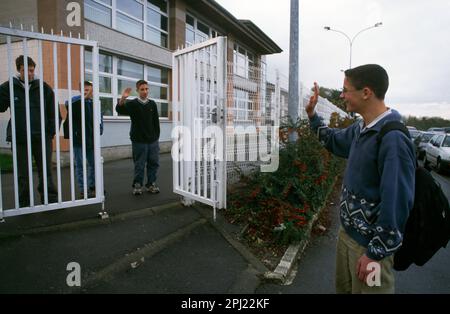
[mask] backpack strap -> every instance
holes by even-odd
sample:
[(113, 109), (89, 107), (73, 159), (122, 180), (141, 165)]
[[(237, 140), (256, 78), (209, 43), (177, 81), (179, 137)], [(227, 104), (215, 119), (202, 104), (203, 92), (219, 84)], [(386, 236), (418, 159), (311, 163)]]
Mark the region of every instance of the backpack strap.
[[(377, 136), (377, 140), (378, 146), (380, 145), (383, 138), (387, 133), (394, 130), (398, 130), (405, 134), (410, 140), (411, 138), (408, 128), (400, 121), (389, 121), (384, 124), (380, 130), (380, 131)], [(416, 168), (418, 168), (419, 167), (418, 160), (416, 160)]]
[(384, 136), (391, 131), (396, 130), (398, 130), (405, 134), (410, 139), (410, 135), (409, 131), (404, 124), (400, 121), (387, 121), (382, 127), (380, 131), (377, 136), (377, 140), (378, 144), (380, 144)]

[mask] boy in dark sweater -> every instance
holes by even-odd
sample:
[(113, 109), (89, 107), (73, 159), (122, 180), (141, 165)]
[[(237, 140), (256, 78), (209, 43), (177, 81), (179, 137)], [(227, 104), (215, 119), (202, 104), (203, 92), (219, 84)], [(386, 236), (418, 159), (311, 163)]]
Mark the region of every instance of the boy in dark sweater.
[[(13, 85), (15, 116), (15, 133), (12, 132), (12, 118), (9, 122), (7, 127), (6, 142), (13, 142), (13, 134), (15, 138), (16, 147), (11, 147), (17, 157), (18, 186), (19, 204), (21, 208), (30, 206), (29, 172), (28, 165), (28, 145), (31, 145), (31, 156), (29, 157), (34, 159), (38, 172), (39, 181), (38, 186), (38, 191), (41, 197), (42, 204), (45, 204), (43, 155), (46, 160), (46, 171), (48, 203), (56, 203), (58, 195), (56, 188), (53, 181), (51, 162), (52, 152), (52, 140), (55, 135), (55, 102), (54, 93), (51, 87), (45, 82), (43, 82), (43, 117), (41, 117), (40, 88), (40, 83), (39, 79), (35, 79), (34, 73), (36, 64), (29, 56), (27, 59), (28, 69), (25, 69), (25, 57), (22, 55), (16, 59), (16, 68), (19, 73), (18, 77), (13, 77)], [(0, 112), (5, 112), (10, 106), (10, 92), (9, 80), (0, 86)], [(25, 87), (25, 77), (28, 76), (29, 100), (30, 136), (27, 140), (27, 130), (26, 113), (27, 109)], [(41, 122), (41, 118), (44, 122), (44, 130), (45, 152), (42, 151)]]
[(159, 145), (160, 129), (158, 112), (156, 103), (148, 98), (149, 94), (148, 84), (145, 80), (141, 80), (136, 83), (137, 92), (139, 96), (133, 100), (126, 101), (133, 89), (129, 88), (125, 89), (120, 100), (116, 106), (116, 110), (119, 114), (130, 116), (131, 122), (130, 138), (132, 142), (132, 150), (134, 165), (133, 195), (142, 195), (142, 190), (144, 178), (145, 168), (147, 168), (147, 180), (146, 187), (147, 191), (154, 194), (159, 193), (159, 188), (156, 184), (157, 172), (159, 168)]

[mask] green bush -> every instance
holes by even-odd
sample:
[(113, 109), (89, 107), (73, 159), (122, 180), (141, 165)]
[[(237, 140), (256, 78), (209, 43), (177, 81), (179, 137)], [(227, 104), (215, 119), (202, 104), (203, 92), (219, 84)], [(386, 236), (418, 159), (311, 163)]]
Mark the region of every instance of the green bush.
[[(284, 125), (280, 131), (280, 161), (278, 171), (271, 173), (264, 173), (258, 172), (242, 178), (239, 185), (229, 191), (227, 216), (231, 222), (237, 222), (248, 226), (243, 234), (248, 240), (267, 243), (289, 244), (300, 240), (304, 237), (308, 223), (316, 212), (323, 204), (336, 178), (343, 170), (344, 161), (333, 156), (324, 149), (312, 133), (306, 121), (302, 121), (295, 125)], [(295, 131), (298, 135), (298, 140), (294, 143), (287, 143), (287, 135)]]
[(2, 172), (11, 172), (13, 168), (13, 164), (12, 157), (11, 155), (1, 154), (0, 155), (0, 168)]

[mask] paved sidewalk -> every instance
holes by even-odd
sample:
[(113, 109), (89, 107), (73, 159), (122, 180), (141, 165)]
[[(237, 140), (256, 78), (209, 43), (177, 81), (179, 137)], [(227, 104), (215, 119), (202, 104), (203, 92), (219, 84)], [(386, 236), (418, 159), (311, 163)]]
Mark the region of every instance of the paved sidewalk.
[[(270, 284), (261, 285), (255, 292), (265, 294), (335, 294), (335, 271), (336, 245), (339, 226), (339, 209), (336, 205), (330, 212), (332, 216), (332, 224), (329, 230), (323, 235), (313, 238), (309, 246), (305, 251), (301, 259), (297, 268), (297, 274), (291, 285), (287, 286), (282, 286)], [(450, 262), (450, 245), (445, 248), (441, 248), (433, 258), (426, 264), (422, 267), (413, 265), (403, 272), (395, 272), (396, 282), (396, 293), (401, 294), (419, 293), (420, 294), (446, 294), (450, 293), (450, 272), (448, 266)]]
[[(233, 241), (229, 234), (238, 231), (220, 219), (216, 223), (212, 222), (212, 209), (198, 205), (188, 208), (181, 205), (179, 197), (172, 192), (172, 162), (170, 154), (161, 155), (161, 165), (158, 182), (162, 193), (155, 195), (147, 193), (138, 197), (132, 195), (131, 183), (133, 166), (131, 159), (112, 162), (104, 164), (105, 188), (107, 192), (106, 209), (110, 215), (110, 219), (102, 220), (96, 217), (101, 205), (72, 208), (50, 212), (7, 218), (5, 223), (0, 224), (0, 293), (212, 293), (253, 293), (260, 282), (257, 275), (265, 270), (243, 247)], [(66, 268), (69, 262), (77, 262), (81, 265), (82, 289), (67, 287), (66, 278), (69, 273)]]

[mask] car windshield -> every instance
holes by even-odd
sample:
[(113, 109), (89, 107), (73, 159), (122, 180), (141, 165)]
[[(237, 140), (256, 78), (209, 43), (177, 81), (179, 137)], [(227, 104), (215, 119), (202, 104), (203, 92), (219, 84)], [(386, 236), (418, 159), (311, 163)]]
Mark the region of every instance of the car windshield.
[(413, 139), (420, 135), (420, 132), (415, 130), (411, 130), (410, 128), (409, 132), (411, 136)]
[(443, 142), (442, 147), (450, 147), (450, 136), (446, 136), (445, 140)]
[(421, 142), (423, 142), (428, 143), (430, 141), (434, 134), (432, 133), (426, 133), (427, 134), (423, 134), (421, 137)]

